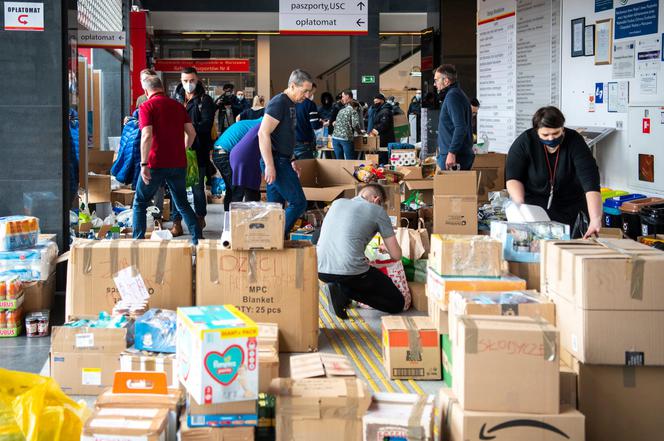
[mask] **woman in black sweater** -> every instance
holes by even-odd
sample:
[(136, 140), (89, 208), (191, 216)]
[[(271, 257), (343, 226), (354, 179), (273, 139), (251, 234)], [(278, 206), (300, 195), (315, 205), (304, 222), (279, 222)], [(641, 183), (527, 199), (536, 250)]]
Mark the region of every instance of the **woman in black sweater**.
[(589, 227), (584, 236), (586, 238), (599, 233), (602, 220), (602, 205), (600, 191), (600, 180), (598, 168), (589, 148), (580, 134), (573, 130), (564, 128), (565, 119), (561, 111), (554, 107), (543, 107), (536, 112), (532, 120), (533, 128), (525, 131), (514, 141), (507, 156), (506, 171), (507, 188), (513, 202), (519, 204), (523, 203), (540, 206), (545, 209), (552, 220), (573, 226), (578, 215), (583, 210), (589, 217)]

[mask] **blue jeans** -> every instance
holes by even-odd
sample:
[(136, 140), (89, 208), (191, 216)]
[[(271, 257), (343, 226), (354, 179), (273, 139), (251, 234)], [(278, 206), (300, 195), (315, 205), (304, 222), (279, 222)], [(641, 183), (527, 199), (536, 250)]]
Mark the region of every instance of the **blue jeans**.
[(295, 158), (299, 160), (304, 159), (314, 159), (316, 152), (316, 145), (315, 140), (311, 142), (299, 142), (295, 144), (294, 150), (294, 154)]
[(335, 157), (337, 159), (355, 160), (355, 154), (354, 145), (353, 141), (342, 140), (340, 139), (332, 138), (332, 141)]
[(146, 223), (146, 209), (151, 200), (160, 187), (165, 183), (169, 186), (173, 203), (175, 207), (183, 216), (192, 238), (193, 243), (197, 244), (198, 240), (202, 238), (202, 233), (196, 215), (187, 200), (185, 186), (186, 168), (162, 168), (158, 169), (150, 169), (151, 177), (150, 183), (146, 185), (140, 177), (139, 178), (133, 204), (133, 239), (142, 239), (145, 237)]
[[(282, 156), (279, 156), (273, 152), (273, 156), (276, 172), (276, 179), (274, 183), (268, 184), (266, 189), (268, 202), (275, 202), (283, 205), (288, 202), (285, 212), (285, 233), (291, 232), (290, 231), (297, 220), (306, 210), (307, 202), (299, 179), (292, 167), (290, 159)], [(261, 159), (260, 164), (262, 172), (265, 173), (265, 162)]]
[[(199, 164), (199, 180), (197, 185), (193, 186), (192, 189), (195, 213), (200, 218), (204, 218), (207, 214), (207, 197), (205, 191), (205, 180), (206, 176), (205, 165)], [(182, 221), (182, 216), (178, 208), (174, 208), (171, 217), (173, 221)]]

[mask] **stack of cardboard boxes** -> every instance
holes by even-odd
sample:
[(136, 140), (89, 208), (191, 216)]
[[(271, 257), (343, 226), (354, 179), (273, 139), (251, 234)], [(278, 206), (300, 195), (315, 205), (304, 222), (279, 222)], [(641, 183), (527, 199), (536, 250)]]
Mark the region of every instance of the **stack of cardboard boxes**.
[(563, 359), (578, 375), (578, 406), (588, 419), (588, 440), (653, 439), (661, 435), (662, 425), (660, 413), (652, 410), (664, 408), (664, 396), (660, 393), (664, 388), (664, 298), (662, 294), (662, 274), (664, 270), (664, 254), (631, 240), (601, 239), (597, 242), (581, 241), (545, 241), (542, 251), (542, 291), (556, 304)]

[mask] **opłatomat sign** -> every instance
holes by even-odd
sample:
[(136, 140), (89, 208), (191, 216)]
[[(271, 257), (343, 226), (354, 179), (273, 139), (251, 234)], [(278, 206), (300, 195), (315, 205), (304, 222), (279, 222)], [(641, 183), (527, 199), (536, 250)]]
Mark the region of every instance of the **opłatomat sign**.
[(82, 30), (78, 32), (78, 46), (88, 48), (111, 48), (122, 49), (126, 47), (126, 36), (125, 32), (110, 32), (92, 31)]
[(325, 1), (317, 0), (279, 0), (279, 28), (281, 34), (290, 35), (366, 35), (368, 31), (367, 18), (368, 0)]
[(43, 3), (21, 2), (4, 2), (4, 29), (8, 31), (44, 31), (44, 18)]

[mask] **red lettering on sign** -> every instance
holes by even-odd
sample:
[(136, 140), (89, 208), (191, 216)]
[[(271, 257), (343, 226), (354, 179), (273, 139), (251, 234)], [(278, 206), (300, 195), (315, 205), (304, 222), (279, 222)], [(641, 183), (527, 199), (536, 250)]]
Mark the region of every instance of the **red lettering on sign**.
[(155, 70), (163, 72), (180, 72), (185, 68), (191, 66), (195, 67), (198, 72), (221, 72), (244, 73), (250, 72), (250, 61), (247, 59), (211, 59), (205, 60), (183, 59), (161, 59), (155, 61)]

